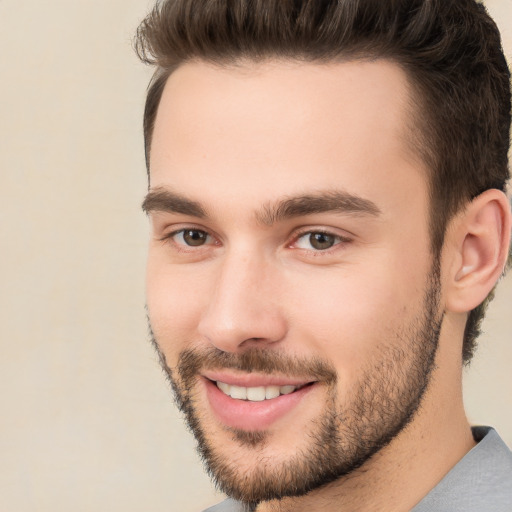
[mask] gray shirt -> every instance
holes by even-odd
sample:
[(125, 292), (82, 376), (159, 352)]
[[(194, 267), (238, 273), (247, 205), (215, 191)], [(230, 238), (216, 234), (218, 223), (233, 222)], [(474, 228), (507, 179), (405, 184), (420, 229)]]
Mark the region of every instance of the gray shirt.
[[(473, 435), (478, 444), (464, 456), (436, 486), (410, 512), (512, 512), (512, 453), (502, 440), (495, 430), (489, 427), (473, 427)], [(244, 512), (244, 507), (234, 500), (228, 499), (217, 505), (209, 508), (203, 512)]]

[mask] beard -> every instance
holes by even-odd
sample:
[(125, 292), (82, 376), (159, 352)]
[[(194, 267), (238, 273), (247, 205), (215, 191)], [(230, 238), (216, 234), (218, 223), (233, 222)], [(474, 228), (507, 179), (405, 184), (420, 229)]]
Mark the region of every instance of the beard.
[[(180, 353), (176, 367), (171, 369), (153, 334), (152, 341), (159, 355), (161, 365), (171, 384), (177, 405), (184, 414), (189, 428), (197, 440), (199, 454), (218, 489), (252, 509), (259, 503), (288, 497), (299, 497), (353, 473), (387, 445), (407, 427), (420, 407), (434, 369), (443, 315), (439, 310), (439, 267), (434, 263), (424, 295), (422, 312), (394, 333), (393, 341), (376, 347), (373, 357), (362, 371), (349, 400), (342, 405), (338, 399), (336, 369), (329, 362), (318, 359), (301, 359), (271, 350), (252, 348), (240, 354), (226, 353), (214, 347), (202, 349), (187, 349)], [(311, 421), (307, 436), (292, 456), (275, 464), (275, 458), (263, 451), (271, 436), (268, 431), (247, 431), (229, 428), (233, 442), (246, 449), (254, 460), (250, 470), (241, 471), (236, 459), (225, 453), (221, 444), (208, 429), (209, 423), (200, 410), (198, 393), (198, 377), (201, 371), (226, 369), (309, 378), (325, 386), (327, 396), (322, 415)], [(278, 446), (273, 451), (278, 455)]]

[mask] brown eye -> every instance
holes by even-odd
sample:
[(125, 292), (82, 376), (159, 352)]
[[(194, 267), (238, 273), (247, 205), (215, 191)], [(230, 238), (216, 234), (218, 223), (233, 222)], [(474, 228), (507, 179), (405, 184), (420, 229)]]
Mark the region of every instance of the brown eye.
[(195, 247), (203, 245), (208, 241), (209, 235), (205, 232), (200, 230), (192, 229), (186, 229), (176, 234), (178, 241), (181, 237), (184, 244), (190, 246)]
[(341, 236), (321, 231), (310, 231), (304, 233), (298, 237), (294, 244), (295, 248), (311, 251), (325, 251), (333, 247), (349, 241)]
[(332, 247), (336, 242), (337, 237), (329, 234), (320, 232), (314, 233), (309, 233), (309, 242), (312, 247), (317, 250), (326, 250)]

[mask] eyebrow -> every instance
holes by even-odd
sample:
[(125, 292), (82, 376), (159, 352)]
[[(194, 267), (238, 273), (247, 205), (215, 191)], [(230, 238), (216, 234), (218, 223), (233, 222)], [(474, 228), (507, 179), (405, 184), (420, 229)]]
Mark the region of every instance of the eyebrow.
[[(269, 226), (286, 219), (322, 213), (335, 212), (358, 216), (379, 216), (381, 212), (377, 205), (372, 201), (344, 191), (331, 190), (290, 197), (268, 203), (256, 214), (256, 219), (259, 223)], [(158, 188), (147, 193), (141, 207), (147, 214), (156, 211), (182, 214), (200, 218), (208, 218), (207, 210), (198, 202), (190, 199), (180, 194), (167, 189)]]
[(158, 188), (149, 192), (148, 192), (142, 204), (142, 208), (145, 213), (148, 214), (155, 211), (181, 214), (201, 218), (207, 217), (206, 211), (198, 202), (191, 200), (180, 194), (164, 189)]
[(303, 216), (322, 213), (335, 212), (359, 216), (371, 216), (376, 217), (380, 215), (381, 211), (375, 203), (367, 199), (349, 193), (344, 191), (331, 190), (316, 193), (292, 197), (279, 201), (267, 204), (257, 216), (259, 222), (266, 225), (270, 225), (283, 220)]

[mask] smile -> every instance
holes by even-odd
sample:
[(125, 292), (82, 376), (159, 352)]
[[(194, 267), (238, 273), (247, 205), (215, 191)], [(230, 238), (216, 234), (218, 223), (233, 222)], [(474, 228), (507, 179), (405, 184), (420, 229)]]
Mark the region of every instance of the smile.
[(310, 395), (320, 388), (318, 383), (278, 377), (250, 375), (227, 376), (229, 375), (218, 375), (208, 374), (208, 376), (203, 375), (201, 381), (206, 394), (209, 407), (213, 414), (223, 426), (249, 431), (260, 431), (268, 429), (279, 420), (284, 420), (298, 408), (302, 408), (302, 403)]
[(285, 385), (281, 386), (272, 385), (268, 386), (246, 387), (228, 384), (220, 381), (216, 382), (218, 388), (226, 395), (234, 399), (255, 402), (274, 399), (282, 395), (286, 395), (290, 394), (304, 386)]

